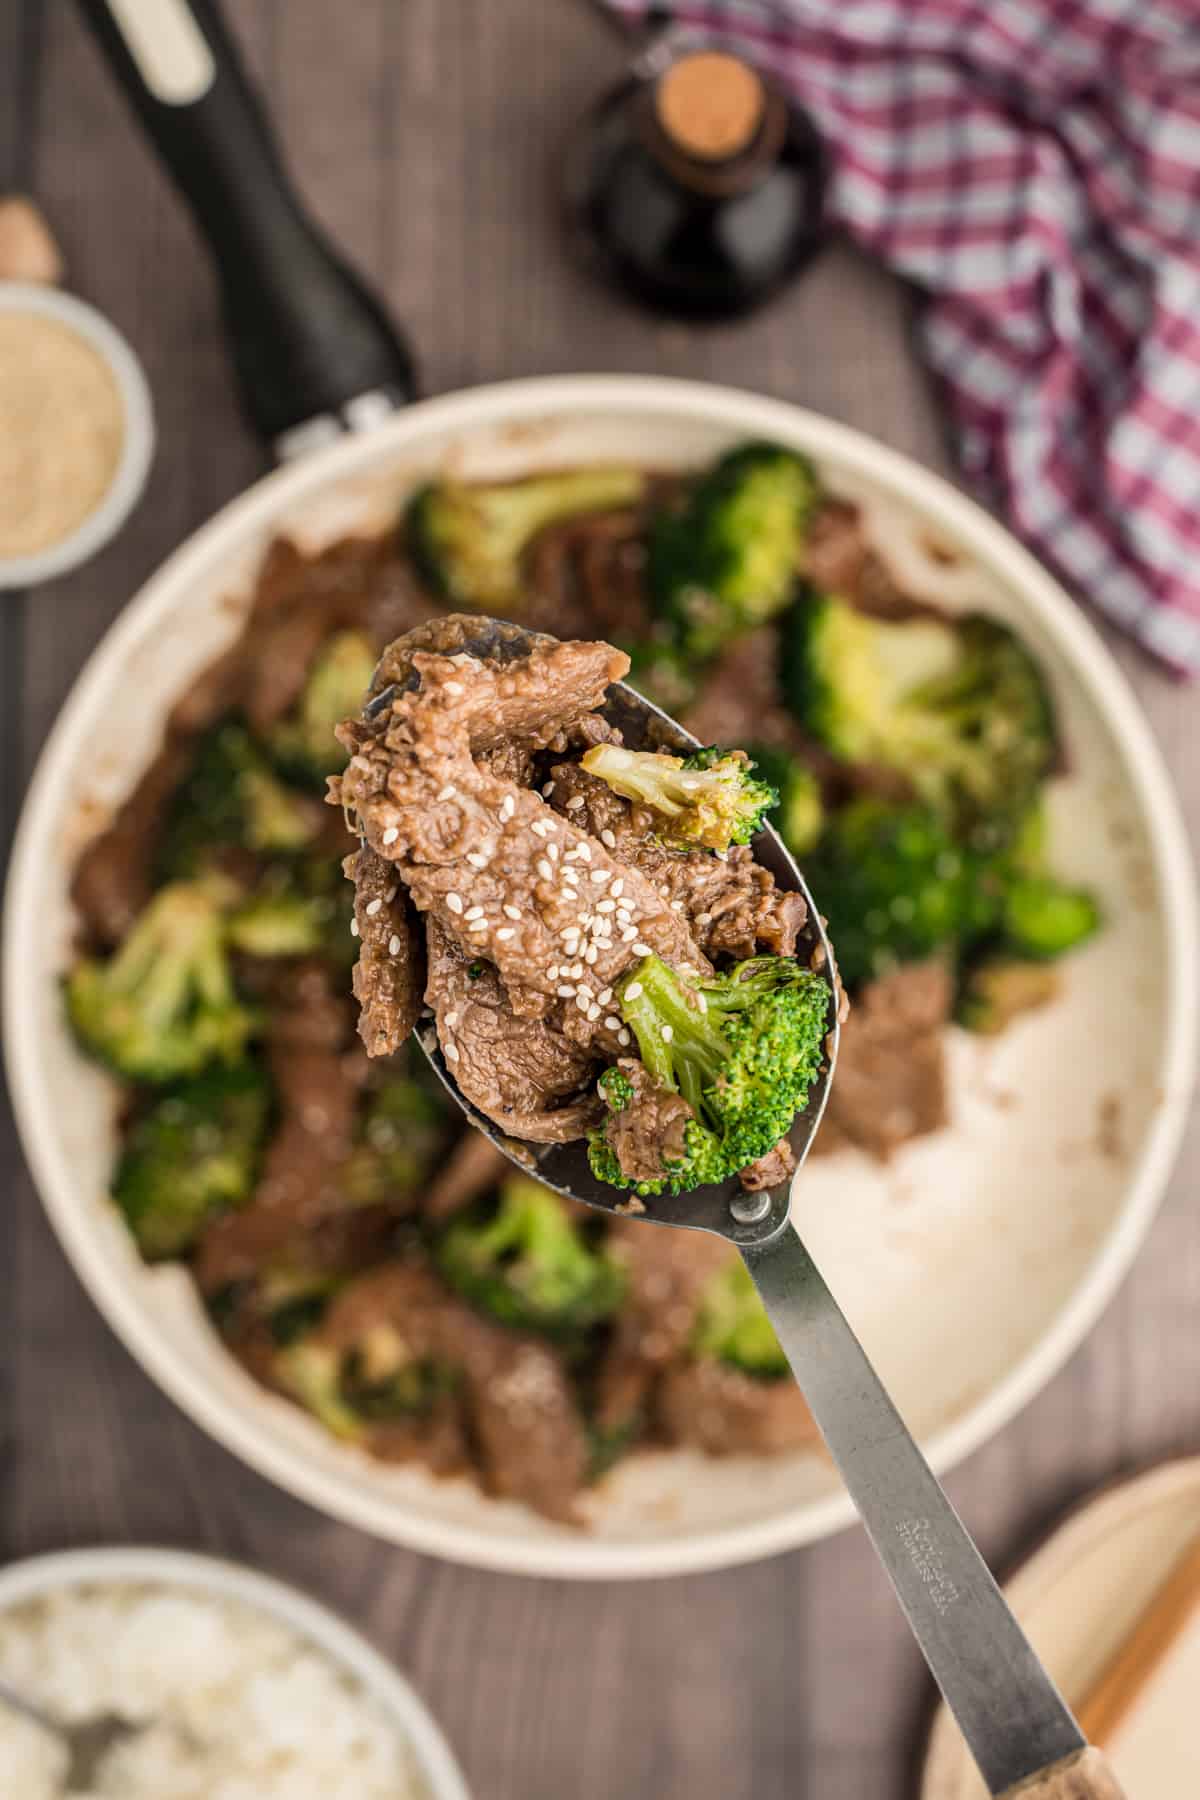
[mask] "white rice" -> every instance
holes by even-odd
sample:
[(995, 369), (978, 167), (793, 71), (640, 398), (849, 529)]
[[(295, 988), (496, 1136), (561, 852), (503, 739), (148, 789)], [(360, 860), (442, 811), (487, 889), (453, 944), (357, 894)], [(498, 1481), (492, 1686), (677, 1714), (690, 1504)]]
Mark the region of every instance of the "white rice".
[[(157, 1585), (122, 1584), (73, 1588), (0, 1612), (0, 1676), (54, 1716), (73, 1722), (112, 1711), (140, 1728), (108, 1753), (86, 1800), (418, 1800), (425, 1792), (397, 1729), (353, 1676), (315, 1644), (257, 1609), (238, 1601)], [(0, 1795), (22, 1800), (61, 1800), (66, 1794), (64, 1753), (47, 1735), (0, 1704)]]

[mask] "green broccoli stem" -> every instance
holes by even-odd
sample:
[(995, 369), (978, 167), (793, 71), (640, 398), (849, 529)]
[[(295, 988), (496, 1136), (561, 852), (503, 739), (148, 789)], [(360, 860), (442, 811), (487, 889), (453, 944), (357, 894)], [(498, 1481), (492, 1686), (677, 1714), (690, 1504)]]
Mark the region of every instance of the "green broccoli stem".
[(708, 1005), (708, 997), (697, 998), (700, 989), (687, 987), (676, 973), (655, 954), (640, 962), (620, 990), (623, 1017), (636, 1036), (642, 1062), (659, 1085), (683, 1094), (698, 1118), (704, 1117), (703, 1093), (706, 1085), (717, 1079), (729, 1057), (729, 1046), (719, 1028), (720, 1012)]

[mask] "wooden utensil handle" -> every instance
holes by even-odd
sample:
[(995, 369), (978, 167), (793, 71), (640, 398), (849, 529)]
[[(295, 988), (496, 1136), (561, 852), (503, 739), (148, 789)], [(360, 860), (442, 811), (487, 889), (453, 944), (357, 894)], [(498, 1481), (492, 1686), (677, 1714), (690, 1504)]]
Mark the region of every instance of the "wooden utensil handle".
[(1103, 1755), (1095, 1748), (1088, 1748), (1076, 1755), (1060, 1762), (1000, 1797), (1000, 1800), (1126, 1800), (1123, 1792)]

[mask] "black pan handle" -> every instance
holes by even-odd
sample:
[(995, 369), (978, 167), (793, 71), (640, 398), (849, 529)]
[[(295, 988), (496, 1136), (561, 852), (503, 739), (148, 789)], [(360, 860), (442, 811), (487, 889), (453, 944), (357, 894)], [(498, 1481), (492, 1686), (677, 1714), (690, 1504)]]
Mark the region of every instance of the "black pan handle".
[(77, 0), (158, 154), (186, 199), (215, 259), (242, 400), (253, 426), (285, 456), (343, 431), (366, 428), (417, 393), (411, 354), (379, 303), (335, 252), (300, 204), (216, 0)]

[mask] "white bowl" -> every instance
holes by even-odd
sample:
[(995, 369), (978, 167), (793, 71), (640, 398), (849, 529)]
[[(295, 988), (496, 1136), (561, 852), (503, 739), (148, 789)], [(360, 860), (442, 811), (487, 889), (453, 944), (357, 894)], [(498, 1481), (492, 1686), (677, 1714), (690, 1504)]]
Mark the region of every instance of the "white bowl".
[(734, 391), (663, 380), (595, 377), (518, 382), (421, 404), (373, 433), (275, 473), (216, 517), (167, 562), (118, 620), (84, 670), (43, 753), (14, 846), (5, 937), (5, 1036), (10, 1078), (26, 1152), (60, 1241), (104, 1314), (152, 1377), (199, 1423), (263, 1474), (332, 1515), (436, 1555), (508, 1571), (582, 1578), (663, 1575), (729, 1565), (806, 1543), (845, 1525), (854, 1515), (828, 1463), (819, 1455), (712, 1463), (686, 1453), (635, 1458), (594, 1495), (592, 1531), (573, 1533), (459, 1483), (373, 1464), (255, 1385), (216, 1344), (181, 1270), (143, 1267), (104, 1193), (114, 1141), (112, 1086), (76, 1054), (63, 1023), (58, 984), (73, 929), (67, 888), (74, 856), (152, 756), (168, 704), (239, 629), (239, 606), (267, 541), (282, 528), (313, 545), (347, 529), (384, 526), (413, 482), (448, 462), (470, 475), (631, 456), (658, 466), (699, 464), (735, 439), (766, 435), (810, 452), (834, 487), (863, 501), (879, 544), (921, 590), (951, 606), (983, 606), (1016, 624), (1055, 680), (1074, 766), (1053, 796), (1055, 854), (1061, 869), (1102, 889), (1110, 915), (1106, 932), (1067, 965), (1065, 998), (994, 1043), (953, 1034), (954, 1129), (906, 1149), (886, 1170), (854, 1154), (808, 1164), (794, 1197), (801, 1228), (937, 1468), (944, 1470), (982, 1443), (1031, 1398), (1087, 1333), (1128, 1267), (1161, 1197), (1186, 1113), (1195, 1063), (1196, 930), (1193, 879), (1185, 840), (1159, 754), (1121, 676), (1076, 606), (1007, 533), (940, 479), (853, 431), (792, 407)]
[(114, 1587), (147, 1584), (202, 1593), (215, 1598), (239, 1602), (274, 1619), (322, 1649), (330, 1659), (354, 1677), (410, 1750), (413, 1766), (429, 1800), (469, 1800), (468, 1790), (442, 1732), (413, 1688), (385, 1658), (336, 1614), (289, 1586), (234, 1563), (191, 1553), (155, 1548), (117, 1547), (75, 1550), (38, 1556), (0, 1569), (0, 1613), (48, 1595), (83, 1586)]
[(0, 557), (0, 591), (26, 588), (66, 573), (100, 550), (119, 530), (143, 491), (153, 454), (155, 439), (152, 402), (142, 366), (126, 340), (99, 311), (70, 294), (35, 283), (0, 282), (0, 310), (39, 314), (73, 330), (103, 358), (115, 379), (122, 404), (124, 430), (120, 457), (111, 482), (96, 506), (69, 535), (38, 552), (19, 557)]

